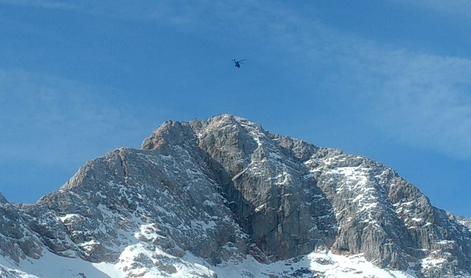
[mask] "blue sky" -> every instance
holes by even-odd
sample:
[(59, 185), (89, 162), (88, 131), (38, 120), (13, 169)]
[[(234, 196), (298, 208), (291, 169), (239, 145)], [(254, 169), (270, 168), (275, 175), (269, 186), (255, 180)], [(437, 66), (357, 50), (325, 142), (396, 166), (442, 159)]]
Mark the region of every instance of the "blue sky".
[[(270, 131), (303, 139), (321, 146), (340, 148), (350, 153), (365, 155), (392, 167), (427, 194), (435, 205), (460, 215), (471, 216), (471, 207), (468, 202), (471, 191), (471, 52), (471, 4), (464, 0), (383, 0), (343, 1), (329, 0), (307, 1), (99, 1), (58, 1), (0, 0), (0, 129), (0, 191), (10, 200), (16, 202), (33, 202), (46, 193), (57, 190), (85, 162), (120, 146), (139, 147), (143, 139), (164, 121), (170, 119), (180, 120), (205, 119), (216, 114), (231, 113), (259, 122)], [(230, 62), (234, 56), (248, 59), (241, 70), (235, 70)]]

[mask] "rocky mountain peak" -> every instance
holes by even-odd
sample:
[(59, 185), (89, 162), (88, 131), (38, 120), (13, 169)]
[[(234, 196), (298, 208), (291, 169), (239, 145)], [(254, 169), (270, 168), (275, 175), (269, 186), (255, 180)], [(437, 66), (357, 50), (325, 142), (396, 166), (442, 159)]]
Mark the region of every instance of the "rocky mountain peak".
[(183, 123), (176, 121), (167, 121), (159, 127), (151, 136), (145, 139), (143, 143), (142, 148), (148, 150), (161, 148), (166, 146), (170, 144), (175, 145), (183, 145), (189, 141), (193, 140), (194, 134), (191, 129), (188, 123)]
[[(267, 270), (273, 277), (327, 275), (326, 265), (336, 270), (334, 256), (360, 256), (378, 267), (413, 273), (418, 277), (469, 277), (471, 270), (471, 234), (466, 220), (458, 218), (432, 206), (426, 196), (391, 169), (361, 156), (352, 156), (338, 150), (319, 147), (293, 138), (272, 134), (253, 122), (231, 115), (221, 115), (206, 120), (187, 122), (167, 121), (145, 140), (141, 150), (121, 148), (89, 162), (78, 171), (63, 188), (42, 198), (36, 205), (18, 206), (7, 204), (0, 206), (0, 245), (0, 254), (20, 265), (23, 260), (42, 259), (42, 250), (49, 250), (50, 256), (74, 258), (83, 262), (110, 265), (125, 277), (163, 277), (177, 274), (186, 277), (215, 277), (218, 272), (223, 277), (264, 277), (258, 270), (282, 263), (298, 267)], [(251, 270), (234, 267), (237, 263), (250, 262)], [(234, 276), (221, 271), (226, 267), (236, 268)], [(346, 270), (341, 275), (347, 276), (358, 272)]]

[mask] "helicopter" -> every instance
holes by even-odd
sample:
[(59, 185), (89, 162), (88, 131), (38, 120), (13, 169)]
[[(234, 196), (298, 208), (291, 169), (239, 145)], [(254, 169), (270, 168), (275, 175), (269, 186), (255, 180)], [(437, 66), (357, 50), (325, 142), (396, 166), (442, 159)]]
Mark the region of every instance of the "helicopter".
[(235, 60), (237, 59), (232, 59), (233, 62), (235, 67), (238, 68), (242, 67), (241, 66), (241, 63), (245, 61), (245, 59)]

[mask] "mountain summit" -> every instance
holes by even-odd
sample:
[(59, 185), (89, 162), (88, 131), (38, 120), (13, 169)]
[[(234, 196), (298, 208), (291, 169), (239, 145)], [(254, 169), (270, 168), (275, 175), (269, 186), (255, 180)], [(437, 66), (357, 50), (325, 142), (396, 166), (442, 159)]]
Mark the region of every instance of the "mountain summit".
[(144, 141), (141, 150), (120, 148), (85, 164), (59, 191), (45, 196), (34, 205), (15, 205), (0, 197), (0, 277), (284, 277), (471, 277), (471, 236), (469, 222), (432, 206), (426, 196), (388, 167), (363, 157), (349, 155), (335, 149), (323, 148), (293, 138), (271, 134), (255, 123), (232, 115), (221, 115), (205, 121), (179, 122), (169, 120)]

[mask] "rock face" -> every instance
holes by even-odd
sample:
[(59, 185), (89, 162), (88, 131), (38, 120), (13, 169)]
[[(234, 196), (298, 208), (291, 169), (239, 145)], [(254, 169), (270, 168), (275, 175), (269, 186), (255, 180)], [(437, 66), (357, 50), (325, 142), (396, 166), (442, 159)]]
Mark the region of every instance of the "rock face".
[[(418, 277), (469, 277), (471, 272), (471, 233), (467, 222), (432, 206), (427, 198), (415, 187), (389, 168), (363, 157), (349, 155), (334, 149), (320, 148), (302, 141), (269, 133), (255, 123), (228, 114), (206, 120), (186, 123), (168, 121), (144, 141), (142, 150), (118, 149), (83, 166), (71, 180), (57, 192), (44, 197), (34, 205), (13, 205), (0, 197), (0, 250), (3, 256), (18, 262), (27, 258), (39, 258), (45, 248), (58, 255), (79, 258), (92, 262), (124, 262), (120, 270), (131, 278), (155, 272), (153, 278), (177, 273), (176, 264), (184, 264), (183, 257), (189, 252), (212, 265), (253, 257), (262, 264), (299, 257), (314, 251), (328, 250), (341, 255), (363, 254), (366, 259), (381, 267), (412, 272)], [(216, 274), (195, 274), (190, 277), (214, 277)]]

